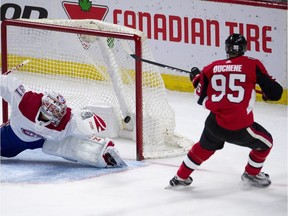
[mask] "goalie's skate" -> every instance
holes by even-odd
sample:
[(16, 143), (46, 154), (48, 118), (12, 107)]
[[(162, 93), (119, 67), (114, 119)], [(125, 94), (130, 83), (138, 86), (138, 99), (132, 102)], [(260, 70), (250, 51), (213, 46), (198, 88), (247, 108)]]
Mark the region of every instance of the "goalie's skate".
[(167, 189), (172, 188), (178, 186), (189, 186), (193, 181), (192, 177), (189, 176), (187, 179), (181, 179), (177, 176), (175, 176), (169, 181), (169, 185), (166, 187), (164, 188)]
[(104, 159), (108, 166), (115, 167), (123, 167), (127, 166), (127, 165), (120, 156), (115, 148), (109, 147), (108, 146), (104, 155), (103, 154)]
[(261, 172), (257, 175), (256, 176), (250, 175), (246, 172), (242, 174), (241, 179), (246, 185), (251, 186), (263, 188), (261, 187), (268, 187), (271, 183), (271, 179), (270, 181), (269, 175), (263, 172)]

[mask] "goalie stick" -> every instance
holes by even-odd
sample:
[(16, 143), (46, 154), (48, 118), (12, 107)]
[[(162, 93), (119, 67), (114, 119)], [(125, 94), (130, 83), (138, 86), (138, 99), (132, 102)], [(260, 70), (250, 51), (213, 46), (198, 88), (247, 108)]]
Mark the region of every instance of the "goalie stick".
[[(141, 58), (140, 57), (135, 55), (136, 54), (130, 54), (130, 56), (136, 60), (148, 63), (149, 64), (155, 65), (160, 67), (169, 69), (183, 73), (187, 73), (193, 76), (191, 77), (194, 78), (194, 76), (192, 72), (190, 71), (185, 70), (175, 67), (167, 65), (160, 63), (145, 59)], [(263, 94), (262, 91), (255, 89), (256, 93), (261, 94)]]
[(7, 71), (3, 73), (3, 75), (7, 75), (13, 71), (16, 70), (30, 62), (30, 60), (28, 59), (19, 64)]

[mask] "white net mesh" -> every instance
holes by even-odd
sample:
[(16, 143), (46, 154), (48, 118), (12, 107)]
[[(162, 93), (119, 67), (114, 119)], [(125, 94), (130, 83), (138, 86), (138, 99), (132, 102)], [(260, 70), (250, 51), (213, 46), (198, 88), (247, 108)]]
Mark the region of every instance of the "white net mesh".
[[(117, 114), (118, 122), (122, 131), (135, 131), (135, 103), (137, 99), (135, 93), (135, 60), (129, 55), (135, 53), (135, 41), (113, 38), (98, 37), (64, 32), (60, 31), (42, 30), (33, 28), (8, 26), (8, 68), (11, 68), (29, 58), (31, 63), (23, 67), (23, 71), (17, 71), (12, 74), (22, 81), (26, 88), (38, 92), (53, 90), (61, 93), (66, 99), (69, 106), (73, 108), (81, 108), (99, 103), (107, 103), (112, 105)], [(186, 152), (187, 148), (191, 146), (194, 142), (174, 133), (175, 127), (175, 113), (168, 103), (164, 84), (157, 67), (143, 62), (142, 66), (143, 134), (143, 152), (144, 158), (155, 158), (173, 156)], [(94, 20), (54, 20), (41, 19), (23, 21), (65, 26), (69, 26), (73, 28), (90, 29), (139, 35), (142, 39), (142, 58), (153, 60), (145, 35), (139, 31), (121, 26)], [(126, 125), (122, 119), (123, 103), (132, 119), (130, 124)]]

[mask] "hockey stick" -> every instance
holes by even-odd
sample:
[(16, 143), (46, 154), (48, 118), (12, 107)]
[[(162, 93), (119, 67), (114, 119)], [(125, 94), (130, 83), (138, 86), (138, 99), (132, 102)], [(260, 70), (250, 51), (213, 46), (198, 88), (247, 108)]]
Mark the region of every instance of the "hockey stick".
[(13, 71), (16, 70), (30, 62), (30, 60), (28, 59), (26, 60), (12, 68), (4, 73), (3, 74), (3, 75), (7, 75)]
[[(140, 57), (135, 55), (136, 54), (130, 54), (130, 56), (134, 58), (136, 60), (148, 63), (154, 65), (164, 68), (170, 69), (173, 70), (184, 73), (187, 73), (193, 76), (194, 79), (194, 76), (192, 72), (190, 71), (185, 70), (171, 66), (163, 64), (149, 60), (141, 58)], [(261, 94), (263, 94), (262, 91), (255, 89), (256, 93)]]
[(136, 60), (137, 60), (148, 63), (154, 65), (165, 68), (173, 70), (184, 73), (192, 74), (191, 71), (184, 70), (182, 69), (167, 65), (159, 63), (145, 59), (141, 58), (140, 57), (135, 55), (136, 54), (130, 54), (131, 58), (132, 57)]

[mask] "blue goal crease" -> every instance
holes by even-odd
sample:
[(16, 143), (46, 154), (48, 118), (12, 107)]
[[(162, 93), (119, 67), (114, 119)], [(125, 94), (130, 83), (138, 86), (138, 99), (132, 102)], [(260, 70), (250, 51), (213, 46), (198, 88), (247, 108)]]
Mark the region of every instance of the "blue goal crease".
[(53, 183), (61, 183), (78, 181), (115, 173), (126, 171), (130, 169), (138, 168), (143, 167), (149, 165), (143, 162), (132, 160), (125, 160), (127, 167), (107, 168), (97, 168), (85, 165), (78, 163), (68, 161), (57, 157), (42, 154), (40, 157), (33, 155), (29, 152), (10, 159), (5, 159), (1, 158), (1, 169), (0, 182), (3, 183), (46, 184)]

